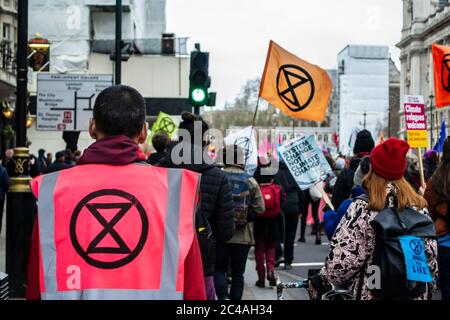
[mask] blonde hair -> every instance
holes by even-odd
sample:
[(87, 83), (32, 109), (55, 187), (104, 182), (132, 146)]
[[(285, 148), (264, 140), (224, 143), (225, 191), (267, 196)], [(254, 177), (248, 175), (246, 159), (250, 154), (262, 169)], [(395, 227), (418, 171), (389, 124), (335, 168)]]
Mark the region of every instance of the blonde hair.
[(364, 188), (369, 194), (369, 200), (368, 209), (371, 210), (380, 211), (386, 207), (386, 198), (387, 200), (386, 189), (389, 183), (395, 187), (397, 193), (398, 209), (401, 211), (407, 207), (415, 207), (419, 209), (427, 208), (427, 203), (425, 199), (416, 192), (404, 177), (397, 180), (387, 180), (381, 177), (371, 170), (364, 178), (362, 184)]

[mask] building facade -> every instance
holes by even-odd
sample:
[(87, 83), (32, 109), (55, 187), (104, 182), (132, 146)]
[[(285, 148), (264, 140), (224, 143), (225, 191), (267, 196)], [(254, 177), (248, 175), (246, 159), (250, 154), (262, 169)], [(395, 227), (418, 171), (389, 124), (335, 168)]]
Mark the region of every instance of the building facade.
[(393, 60), (391, 58), (389, 65), (389, 105), (388, 120), (387, 125), (384, 131), (384, 137), (398, 137), (400, 129), (400, 117), (399, 113), (400, 103), (400, 72), (396, 66)]
[(17, 47), (17, 10), (18, 0), (0, 0), (0, 61), (0, 154), (3, 159), (6, 150), (14, 145), (14, 123), (11, 112), (7, 113), (1, 111), (13, 110), (15, 105), (16, 77), (16, 69), (15, 58)]
[[(186, 38), (176, 38), (174, 34), (166, 34), (166, 0), (122, 0), (122, 36), (124, 47), (121, 53), (129, 59), (122, 62), (122, 83), (136, 88), (146, 99), (148, 116), (156, 116), (160, 110), (167, 112), (179, 114), (188, 107), (189, 73), (190, 58), (187, 52)], [(114, 74), (114, 61), (110, 60), (115, 47), (115, 0), (32, 0), (30, 4), (29, 35), (31, 39), (37, 32), (50, 41), (50, 73)], [(35, 155), (38, 149), (44, 146), (50, 151), (55, 152), (65, 148), (62, 132), (48, 131), (37, 131), (35, 124), (28, 129), (28, 137), (31, 143), (30, 152)], [(78, 147), (81, 151), (93, 142), (87, 132), (81, 132), (78, 142)], [(37, 73), (34, 71), (30, 80), (29, 90), (32, 96), (36, 96), (37, 86)], [(36, 111), (36, 99), (31, 98), (29, 108), (33, 115)], [(168, 40), (169, 48), (165, 47)]]
[(385, 129), (389, 108), (389, 72), (390, 58), (388, 46), (372, 46), (348, 45), (337, 55), (338, 65), (338, 74), (339, 108), (338, 118), (339, 138), (339, 150), (345, 154), (352, 154), (352, 133), (365, 128), (371, 132), (375, 141)]
[(444, 119), (448, 125), (450, 118), (450, 106), (445, 107), (437, 110), (434, 105), (434, 85), (433, 60), (431, 50), (432, 44), (450, 45), (450, 2), (447, 0), (440, 0), (436, 1), (428, 0), (403, 0), (403, 24), (401, 40), (396, 46), (402, 51), (400, 56), (401, 66), (400, 97), (402, 102), (399, 109), (400, 117), (400, 124), (399, 137), (406, 138), (404, 113), (403, 108), (403, 97), (406, 95), (422, 95), (426, 104), (427, 118), (427, 125), (429, 136), (429, 146), (433, 147), (439, 134), (439, 127)]

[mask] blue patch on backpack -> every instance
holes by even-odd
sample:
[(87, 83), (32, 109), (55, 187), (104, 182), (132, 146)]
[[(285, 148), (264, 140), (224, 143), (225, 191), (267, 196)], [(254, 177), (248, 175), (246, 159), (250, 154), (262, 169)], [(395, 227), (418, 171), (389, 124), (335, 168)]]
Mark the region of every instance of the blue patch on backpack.
[(406, 268), (407, 276), (407, 280), (411, 281), (424, 282), (432, 282), (432, 278), (430, 270), (425, 253), (424, 239), (414, 236), (400, 236), (399, 239), (403, 252), (405, 259)]

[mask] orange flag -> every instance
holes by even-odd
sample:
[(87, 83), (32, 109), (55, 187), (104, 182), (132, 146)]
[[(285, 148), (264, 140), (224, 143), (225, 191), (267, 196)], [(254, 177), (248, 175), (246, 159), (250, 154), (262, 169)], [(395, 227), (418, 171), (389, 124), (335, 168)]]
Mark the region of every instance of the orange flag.
[(450, 105), (450, 47), (434, 44), (432, 46), (432, 51), (434, 63), (434, 72), (435, 94), (435, 104), (437, 108), (442, 107)]
[(259, 96), (264, 99), (287, 115), (294, 118), (309, 120), (323, 121), (327, 108), (332, 90), (332, 82), (326, 71), (301, 59), (287, 51), (271, 40), (270, 44), (264, 72), (261, 84)]

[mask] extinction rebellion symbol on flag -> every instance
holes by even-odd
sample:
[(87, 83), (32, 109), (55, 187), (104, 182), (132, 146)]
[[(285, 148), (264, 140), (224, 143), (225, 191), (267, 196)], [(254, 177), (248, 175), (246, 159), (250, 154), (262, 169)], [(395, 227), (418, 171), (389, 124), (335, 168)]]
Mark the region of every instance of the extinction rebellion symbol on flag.
[(310, 104), (314, 96), (315, 87), (314, 82), (310, 74), (304, 69), (298, 66), (290, 64), (280, 66), (277, 78), (277, 84), (278, 94), (281, 99), (288, 108), (293, 111), (296, 112), (303, 110)]

